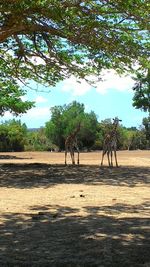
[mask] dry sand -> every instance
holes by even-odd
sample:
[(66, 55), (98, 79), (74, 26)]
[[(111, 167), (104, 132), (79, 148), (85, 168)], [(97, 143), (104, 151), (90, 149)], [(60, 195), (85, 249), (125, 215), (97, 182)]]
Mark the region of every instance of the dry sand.
[(13, 266), (17, 267), (26, 266), (52, 266), (78, 267), (82, 266), (113, 267), (150, 267), (150, 259), (149, 255), (150, 243), (149, 229), (150, 221), (150, 192), (149, 188), (150, 174), (150, 151), (119, 151), (118, 156), (119, 168), (108, 168), (106, 159), (104, 168), (99, 167), (101, 156), (101, 152), (81, 153), (80, 158), (81, 166), (72, 166), (68, 155), (68, 166), (64, 166), (64, 153), (42, 152), (0, 153), (0, 266)]

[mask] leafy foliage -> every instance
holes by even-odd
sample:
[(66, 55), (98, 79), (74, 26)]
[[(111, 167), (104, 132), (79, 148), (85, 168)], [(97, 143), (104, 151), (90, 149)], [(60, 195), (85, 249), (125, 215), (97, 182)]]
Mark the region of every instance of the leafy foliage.
[[(45, 128), (36, 129), (33, 131), (27, 129), (26, 125), (14, 120), (8, 121), (0, 125), (0, 151), (24, 151), (22, 150), (31, 151), (58, 151), (64, 149), (64, 144), (66, 136), (74, 129), (80, 117), (74, 117), (73, 122), (65, 120), (67, 118), (63, 115), (70, 111), (75, 110), (75, 106), (82, 110), (83, 109), (80, 119), (80, 121), (82, 117), (81, 125), (81, 129), (78, 135), (78, 142), (80, 146), (80, 151), (101, 150), (103, 147), (103, 142), (105, 134), (112, 128), (112, 123), (111, 119), (107, 119), (100, 122), (97, 122), (96, 116), (93, 112), (87, 113), (84, 112), (84, 105), (74, 102), (66, 106), (60, 107), (54, 107), (52, 115), (53, 120), (48, 121)], [(136, 129), (135, 127), (127, 128), (121, 125), (117, 128), (118, 149), (124, 150), (126, 149), (130, 150), (141, 149), (150, 149), (150, 118), (143, 118), (143, 125), (141, 125), (140, 129)], [(57, 124), (58, 113), (56, 117), (54, 110), (56, 111), (61, 110), (60, 121), (62, 120), (62, 124)]]
[(16, 79), (14, 77), (13, 69), (11, 69), (11, 63), (10, 66), (6, 64), (10, 64), (3, 59), (3, 52), (0, 57), (0, 115), (3, 115), (5, 111), (9, 111), (15, 114), (16, 115), (23, 113), (24, 113), (34, 105), (34, 103), (29, 101), (23, 101), (22, 98), (25, 94), (26, 92), (22, 89), (19, 86)]
[[(80, 0), (73, 1), (65, 0), (61, 1), (57, 0), (19, 0), (6, 0), (0, 2), (0, 72), (1, 80), (0, 89), (3, 93), (1, 99), (5, 93), (9, 95), (8, 99), (4, 98), (1, 102), (1, 115), (6, 110), (14, 111), (17, 114), (31, 107), (31, 103), (23, 103), (20, 99), (20, 95), (24, 92), (19, 90), (17, 81), (21, 81), (26, 84), (31, 79), (37, 82), (54, 86), (59, 81), (71, 75), (74, 75), (79, 78), (86, 78), (92, 73), (99, 76), (102, 68), (112, 68), (121, 71), (131, 69), (134, 63), (138, 62), (144, 69), (148, 64), (149, 38), (148, 34), (149, 26), (149, 15), (150, 5), (148, 0), (108, 1), (104, 0), (98, 1), (90, 0), (86, 1)], [(17, 105), (16, 97), (17, 91), (19, 101)]]
[(145, 111), (148, 111), (150, 115), (150, 69), (148, 69), (147, 73), (142, 74), (140, 73), (137, 74), (137, 81), (133, 89), (135, 92), (135, 94), (133, 98), (133, 106), (136, 106), (134, 107), (139, 108)]
[(85, 113), (84, 108), (85, 110), (84, 105), (79, 103), (75, 101), (73, 101), (73, 102), (67, 105), (61, 106), (56, 106), (51, 109), (52, 114), (51, 119), (50, 121), (46, 123), (46, 133), (47, 137), (51, 139), (54, 144), (58, 146), (60, 150), (64, 149), (65, 140), (68, 135), (75, 129), (79, 122), (81, 123), (81, 130), (79, 134), (80, 144), (80, 146), (90, 148), (94, 143), (95, 135), (96, 137), (97, 120), (96, 116), (94, 112), (89, 113)]
[(144, 132), (146, 137), (147, 143), (147, 147), (149, 147), (150, 149), (150, 116), (147, 118), (143, 118), (143, 120)]
[(1, 125), (0, 126), (0, 151), (23, 151), (26, 140), (27, 128), (25, 124), (21, 124), (21, 122), (20, 121), (10, 120), (12, 121), (8, 121)]
[(27, 135), (27, 140), (25, 146), (25, 150), (30, 151), (50, 151), (55, 150), (58, 148), (46, 137), (45, 130), (44, 128), (41, 128), (34, 131), (28, 130)]
[[(7, 83), (3, 84), (3, 89), (0, 90), (0, 115), (3, 115), (4, 113), (4, 112), (8, 111), (16, 115), (18, 115), (22, 113), (24, 113), (34, 105), (34, 103), (30, 101), (24, 101), (20, 98), (23, 96), (24, 96), (25, 92), (18, 87), (17, 85), (11, 84), (11, 80), (9, 83), (7, 80)], [(1, 85), (1, 81), (0, 83)]]
[[(103, 141), (105, 136), (112, 128), (112, 120), (109, 118), (102, 121), (98, 123), (96, 116), (94, 112), (86, 113), (84, 110), (84, 105), (75, 101), (67, 105), (61, 106), (56, 106), (51, 109), (52, 114), (50, 121), (46, 123), (45, 129), (45, 133), (47, 137), (51, 143), (56, 145), (60, 150), (64, 150), (64, 145), (66, 137), (74, 130), (80, 121), (81, 123), (81, 129), (78, 135), (78, 141), (81, 150), (95, 150), (95, 149), (99, 150), (103, 148)], [(146, 149), (150, 147), (150, 142), (149, 144), (150, 137), (149, 120), (145, 118), (143, 121), (143, 127), (139, 131), (135, 127), (127, 128), (120, 125), (118, 126), (117, 131), (118, 149), (126, 149), (130, 150), (135, 149)]]

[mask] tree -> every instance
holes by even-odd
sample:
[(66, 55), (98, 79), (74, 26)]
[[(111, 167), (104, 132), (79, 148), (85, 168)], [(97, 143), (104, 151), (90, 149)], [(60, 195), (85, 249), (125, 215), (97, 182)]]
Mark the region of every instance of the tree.
[(34, 105), (34, 103), (30, 101), (24, 101), (20, 98), (23, 97), (25, 94), (25, 92), (11, 81), (3, 82), (3, 84), (0, 80), (0, 113), (1, 117), (4, 113), (4, 112), (8, 111), (16, 115), (18, 115), (22, 113), (24, 113)]
[(0, 125), (0, 151), (2, 152), (9, 151), (9, 143), (8, 130), (6, 125)]
[(45, 132), (47, 136), (52, 142), (54, 144), (58, 146), (60, 150), (64, 149), (65, 140), (68, 135), (75, 129), (79, 122), (81, 123), (81, 129), (79, 135), (78, 133), (78, 138), (80, 142), (80, 146), (82, 147), (86, 147), (88, 150), (94, 144), (96, 133), (97, 124), (97, 120), (96, 116), (94, 112), (89, 113), (85, 113), (84, 108), (85, 110), (84, 105), (79, 103), (75, 101), (73, 101), (73, 102), (67, 105), (61, 106), (56, 106), (51, 109), (52, 115), (51, 114), (51, 119), (50, 121), (46, 123), (46, 127)]
[(150, 148), (150, 116), (147, 118), (143, 118), (142, 125), (143, 123), (144, 129), (144, 130), (147, 142), (147, 148)]
[(133, 99), (133, 106), (140, 109), (144, 111), (148, 111), (150, 117), (150, 69), (148, 69), (146, 73), (139, 73), (137, 74), (136, 83), (133, 89), (135, 92)]
[(123, 149), (128, 149), (129, 151), (132, 146), (132, 143), (137, 130), (128, 129), (124, 127), (122, 129), (122, 133), (121, 144)]
[(63, 113), (66, 106), (56, 106), (51, 108), (51, 120), (46, 123), (45, 128), (45, 132), (48, 139), (53, 141), (51, 142), (58, 146), (60, 150), (63, 149), (64, 149), (64, 138), (63, 133), (64, 135)]
[(25, 150), (32, 151), (48, 151), (55, 150), (56, 148), (56, 146), (52, 144), (52, 143), (46, 136), (45, 132), (45, 128), (41, 128), (35, 131), (32, 131), (28, 130), (27, 135), (27, 141), (25, 146)]
[(90, 113), (84, 113), (84, 115), (82, 119), (81, 129), (79, 134), (80, 142), (82, 145), (82, 147), (88, 150), (90, 150), (93, 146), (95, 142), (97, 131), (97, 125), (98, 123), (96, 115), (92, 110)]
[(138, 130), (137, 130), (133, 136), (132, 141), (132, 143), (130, 147), (131, 150), (140, 149), (146, 149), (147, 147), (147, 142), (146, 137), (144, 131)]
[(102, 150), (103, 146), (104, 133), (100, 122), (97, 123), (96, 131), (96, 135), (94, 145), (93, 144), (92, 149), (97, 150)]
[(23, 151), (26, 142), (27, 128), (25, 124), (21, 124), (20, 120), (16, 121), (14, 120), (10, 120), (4, 123), (5, 124), (0, 125), (0, 151)]
[(104, 138), (106, 134), (110, 132), (112, 129), (112, 122), (110, 118), (106, 118), (108, 119), (103, 120), (100, 122), (100, 126), (99, 129), (102, 133), (103, 138)]
[[(33, 1), (25, 0), (6, 0), (0, 2), (0, 58), (1, 62), (0, 66), (0, 70), (3, 80), (0, 90), (5, 90), (4, 82), (9, 80), (10, 76), (12, 85), (19, 91), (18, 85), (18, 81), (25, 83), (31, 80), (53, 86), (59, 81), (74, 74), (77, 78), (85, 78), (92, 73), (98, 76), (103, 68), (112, 68), (121, 71), (131, 69), (136, 61), (144, 68), (147, 64), (148, 58), (148, 48), (149, 10), (150, 8), (148, 0), (109, 1), (103, 0), (99, 1), (89, 0), (85, 1), (81, 0), (69, 1), (71, 0), (31, 0)], [(8, 109), (16, 111), (14, 106), (4, 101), (2, 106), (2, 110)], [(9, 95), (13, 101), (13, 96), (9, 91)], [(22, 109), (17, 109), (17, 114)], [(23, 113), (25, 109), (23, 106)]]
[[(20, 88), (15, 77), (14, 78), (13, 69), (11, 69), (11, 66), (7, 66), (7, 61), (6, 63), (3, 57), (3, 52), (0, 56), (0, 113), (1, 117), (4, 113), (4, 112), (9, 111), (15, 114), (16, 115), (23, 113), (24, 113), (34, 105), (34, 103), (30, 101), (25, 101), (21, 98), (25, 95), (26, 91)], [(1, 44), (0, 46), (0, 54), (1, 52)]]

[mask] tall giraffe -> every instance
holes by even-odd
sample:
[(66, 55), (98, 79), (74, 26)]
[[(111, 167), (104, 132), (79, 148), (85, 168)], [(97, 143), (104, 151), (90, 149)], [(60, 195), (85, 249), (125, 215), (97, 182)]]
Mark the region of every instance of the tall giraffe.
[(78, 153), (77, 165), (78, 163), (79, 165), (79, 150), (77, 142), (77, 135), (80, 130), (81, 124), (79, 123), (74, 131), (66, 138), (65, 145), (65, 166), (67, 163), (67, 153), (70, 152), (70, 154), (72, 161), (73, 166), (75, 163), (74, 153), (74, 149), (75, 147)]
[[(117, 152), (116, 154), (117, 148), (117, 128), (119, 124), (119, 122), (123, 120), (120, 120), (117, 117), (114, 119), (112, 120), (114, 120), (113, 124), (113, 128), (106, 136), (104, 140), (103, 146), (103, 150), (101, 164), (102, 167), (103, 163), (104, 156), (107, 152), (108, 163), (110, 167), (113, 167), (113, 159), (112, 161), (113, 155), (113, 151), (114, 153), (115, 160), (116, 166), (117, 167), (118, 167), (117, 156)], [(111, 155), (111, 159), (110, 161), (110, 157)]]

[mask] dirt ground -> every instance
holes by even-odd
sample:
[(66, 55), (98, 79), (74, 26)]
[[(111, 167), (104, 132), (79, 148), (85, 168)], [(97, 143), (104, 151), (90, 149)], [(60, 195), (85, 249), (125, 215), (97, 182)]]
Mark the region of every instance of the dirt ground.
[(119, 168), (108, 168), (106, 158), (104, 167), (100, 169), (101, 152), (80, 153), (80, 166), (72, 166), (68, 155), (68, 165), (64, 166), (64, 153), (42, 152), (0, 153), (0, 267), (63, 267), (150, 267), (150, 192), (149, 188), (150, 176), (150, 151), (118, 151), (118, 156)]

